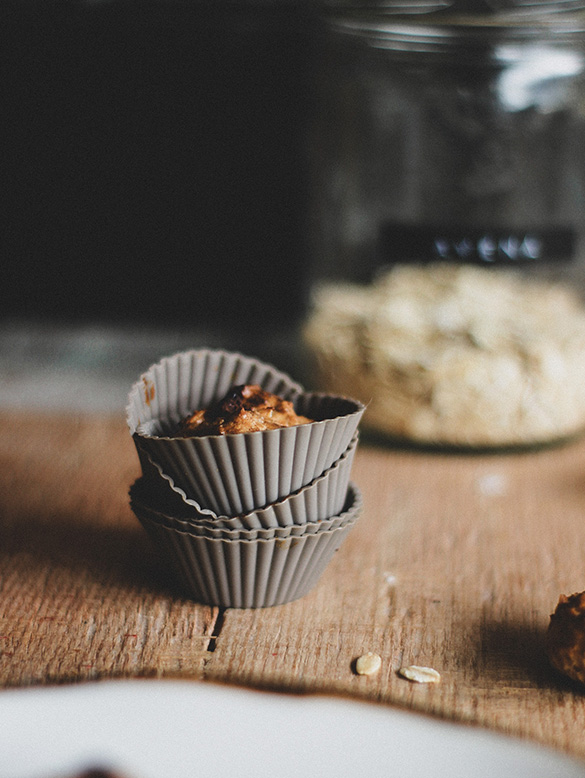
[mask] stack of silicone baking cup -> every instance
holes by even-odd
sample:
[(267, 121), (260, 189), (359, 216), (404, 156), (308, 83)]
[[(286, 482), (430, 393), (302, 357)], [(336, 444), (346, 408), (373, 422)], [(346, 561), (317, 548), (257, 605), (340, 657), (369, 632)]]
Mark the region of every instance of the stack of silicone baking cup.
[[(312, 589), (360, 515), (363, 497), (349, 477), (358, 439), (358, 425), (365, 408), (360, 402), (343, 397), (305, 392), (301, 386), (272, 366), (236, 353), (206, 349), (177, 353), (150, 367), (131, 388), (126, 416), (142, 468), (142, 476), (130, 488), (130, 502), (132, 510), (179, 575), (188, 594), (199, 602), (225, 607), (252, 608), (272, 606), (298, 599)], [(256, 432), (198, 437), (177, 437), (178, 422), (196, 410), (209, 407), (233, 387), (251, 383), (294, 403), (296, 412), (315, 421), (296, 426)]]

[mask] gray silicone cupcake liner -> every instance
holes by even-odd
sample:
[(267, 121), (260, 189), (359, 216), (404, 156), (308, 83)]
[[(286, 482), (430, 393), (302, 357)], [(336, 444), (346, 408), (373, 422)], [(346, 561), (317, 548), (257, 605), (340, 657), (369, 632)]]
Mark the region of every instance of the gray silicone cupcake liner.
[(188, 534), (197, 536), (230, 540), (247, 540), (298, 537), (308, 534), (313, 534), (334, 529), (356, 520), (357, 507), (361, 506), (361, 499), (356, 499), (356, 488), (354, 484), (349, 484), (345, 497), (344, 504), (339, 513), (321, 521), (266, 529), (225, 529), (199, 524), (193, 524), (164, 513), (149, 505), (141, 492), (141, 478), (132, 487), (130, 491), (130, 501), (131, 507), (137, 518)]
[[(302, 597), (314, 587), (335, 553), (344, 541), (355, 522), (350, 522), (339, 528), (301, 537), (277, 538), (269, 540), (225, 540), (191, 535), (148, 521), (144, 516), (141, 520), (157, 547), (168, 555), (170, 562), (182, 581), (187, 593), (198, 602), (224, 607), (243, 608), (257, 608), (279, 605)], [(355, 501), (351, 509), (357, 518), (361, 509), (361, 495), (355, 486)]]
[[(126, 417), (142, 463), (146, 454), (173, 480), (174, 484), (205, 510), (231, 517), (250, 512), (276, 502), (310, 483), (328, 469), (348, 447), (365, 409), (361, 403), (347, 398), (318, 394), (302, 394), (302, 387), (272, 367), (241, 355), (205, 350), (176, 354), (151, 367), (131, 389)], [(307, 424), (279, 429), (231, 435), (181, 438), (171, 437), (181, 419), (190, 412), (207, 406), (221, 398), (235, 383), (257, 383), (265, 389), (295, 402), (297, 411), (316, 420)]]
[(184, 438), (165, 437), (166, 422), (159, 420), (140, 425), (134, 437), (137, 448), (147, 453), (188, 497), (218, 515), (233, 517), (254, 511), (276, 502), (307, 485), (330, 468), (349, 446), (365, 408), (361, 403), (345, 398), (314, 394), (299, 396), (301, 412), (318, 421), (297, 426), (256, 432), (219, 436)]
[(358, 413), (352, 413), (350, 418), (337, 418), (296, 427), (220, 437), (181, 439), (150, 438), (138, 437), (137, 442), (188, 497), (218, 515), (235, 516), (261, 508), (278, 501), (310, 483), (332, 465), (348, 446), (359, 421)]
[[(339, 513), (343, 508), (345, 501), (354, 457), (359, 437), (357, 431), (349, 445), (340, 457), (328, 470), (305, 487), (277, 502), (255, 511), (235, 517), (219, 516), (212, 512), (204, 509), (195, 501), (188, 498), (183, 490), (175, 486), (173, 480), (163, 472), (161, 467), (151, 461), (147, 454), (142, 454), (149, 461), (143, 464), (143, 471), (153, 490), (157, 490), (160, 497), (157, 501), (161, 511), (170, 515), (188, 524), (202, 524), (209, 527), (227, 529), (257, 529), (289, 526), (324, 520)], [(146, 502), (151, 503), (157, 499), (153, 492)]]
[(132, 386), (129, 396), (126, 411), (128, 425), (133, 435), (141, 424), (157, 419), (166, 419), (171, 424), (175, 424), (197, 409), (206, 407), (222, 397), (233, 386), (244, 384), (258, 384), (264, 389), (289, 400), (303, 391), (302, 386), (292, 380), (289, 376), (270, 365), (238, 353), (220, 350), (200, 349), (174, 354), (149, 367)]

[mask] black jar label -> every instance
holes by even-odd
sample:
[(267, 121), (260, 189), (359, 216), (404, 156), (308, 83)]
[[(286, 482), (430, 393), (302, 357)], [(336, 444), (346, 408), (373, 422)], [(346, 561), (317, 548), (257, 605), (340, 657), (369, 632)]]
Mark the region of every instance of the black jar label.
[(407, 225), (387, 222), (381, 227), (381, 248), (383, 260), (393, 262), (418, 262), (443, 261), (482, 264), (521, 264), (543, 262), (568, 262), (574, 258), (576, 247), (576, 236), (574, 228), (558, 227), (530, 229), (484, 229), (461, 227), (444, 228), (431, 226)]

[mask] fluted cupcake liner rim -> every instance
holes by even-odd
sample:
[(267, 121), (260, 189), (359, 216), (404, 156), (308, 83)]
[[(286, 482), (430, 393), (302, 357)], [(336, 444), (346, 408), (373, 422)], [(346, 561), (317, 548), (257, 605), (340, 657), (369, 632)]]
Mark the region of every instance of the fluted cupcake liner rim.
[(169, 510), (173, 509), (173, 518), (192, 524), (204, 524), (210, 527), (229, 529), (258, 529), (287, 526), (293, 524), (303, 524), (310, 521), (319, 521), (336, 514), (342, 509), (346, 497), (353, 461), (359, 438), (357, 430), (348, 447), (330, 468), (316, 478), (309, 484), (275, 502), (257, 510), (234, 517), (218, 515), (209, 509), (203, 508), (197, 501), (189, 499), (184, 490), (176, 486), (172, 477), (162, 471), (162, 467), (151, 459), (148, 453), (142, 451), (143, 476), (151, 489), (150, 502), (156, 501), (163, 509), (166, 504)]
[(139, 520), (143, 518), (150, 522), (190, 535), (227, 540), (253, 540), (294, 537), (300, 537), (307, 534), (314, 534), (335, 529), (348, 523), (354, 522), (362, 509), (363, 499), (356, 485), (350, 482), (346, 491), (343, 508), (338, 513), (320, 521), (312, 522), (307, 522), (303, 524), (254, 529), (229, 529), (213, 527), (206, 525), (195, 525), (160, 511), (150, 505), (140, 497), (140, 478), (133, 485), (130, 491), (130, 504), (133, 511)]

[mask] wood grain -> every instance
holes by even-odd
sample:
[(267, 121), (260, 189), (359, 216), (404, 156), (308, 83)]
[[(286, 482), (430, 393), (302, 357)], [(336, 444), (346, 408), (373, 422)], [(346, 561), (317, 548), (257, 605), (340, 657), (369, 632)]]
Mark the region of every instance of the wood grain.
[[(543, 637), (559, 595), (585, 589), (585, 441), (541, 452), (484, 456), (408, 452), (360, 444), (352, 475), (364, 493), (365, 511), (315, 589), (300, 601), (266, 610), (222, 610), (194, 603), (182, 595), (128, 507), (127, 491), (140, 469), (123, 418), (2, 414), (0, 419), (0, 686), (9, 687), (123, 677), (184, 677), (304, 693), (325, 692), (396, 705), (529, 738), (585, 758), (585, 693), (551, 671), (543, 650)], [(404, 664), (430, 665), (442, 674), (440, 684), (417, 685), (398, 677), (397, 670)], [(352, 669), (356, 658), (369, 650), (382, 655), (382, 668), (375, 676), (357, 676)]]

